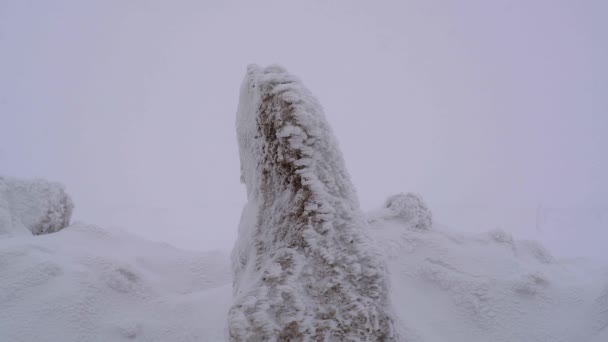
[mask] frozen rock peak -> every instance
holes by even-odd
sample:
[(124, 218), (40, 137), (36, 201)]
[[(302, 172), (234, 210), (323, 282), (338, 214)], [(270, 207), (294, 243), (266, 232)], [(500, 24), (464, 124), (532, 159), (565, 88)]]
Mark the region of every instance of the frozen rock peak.
[(367, 235), (367, 224), (362, 214), (339, 148), (318, 102), (299, 80), (277, 65), (264, 68), (249, 66), (242, 85), (237, 115), (237, 131), (241, 164), (241, 177), (247, 188), (248, 202), (242, 214), (237, 243), (233, 251), (233, 260), (235, 300), (229, 314), (229, 330), (232, 341), (266, 340), (297, 341), (357, 340), (368, 341), (396, 340), (388, 297), (388, 278), (382, 258)]

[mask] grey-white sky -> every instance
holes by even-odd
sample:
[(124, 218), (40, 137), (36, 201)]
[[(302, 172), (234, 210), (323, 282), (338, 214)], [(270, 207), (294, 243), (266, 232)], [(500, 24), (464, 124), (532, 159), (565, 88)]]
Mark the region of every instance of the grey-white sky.
[(247, 1), (24, 1), (0, 0), (0, 174), (53, 179), (65, 184), (77, 204), (75, 218), (110, 226), (121, 226), (149, 237), (192, 248), (230, 247), (246, 194), (240, 182), (234, 123), (240, 82), (247, 63), (280, 63), (302, 79), (320, 100), (338, 138), (364, 208), (378, 206), (390, 193), (412, 191), (422, 194), (440, 219), (466, 225), (469, 218), (457, 217), (458, 208), (535, 208), (539, 203), (546, 207), (606, 208), (608, 193), (608, 27), (606, 1)]

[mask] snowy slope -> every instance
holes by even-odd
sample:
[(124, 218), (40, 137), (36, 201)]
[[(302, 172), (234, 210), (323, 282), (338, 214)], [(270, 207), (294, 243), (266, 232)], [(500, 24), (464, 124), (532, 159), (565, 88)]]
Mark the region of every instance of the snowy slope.
[(377, 242), (386, 255), (392, 277), (392, 301), (406, 330), (403, 339), (410, 341), (590, 341), (608, 325), (608, 268), (594, 266), (591, 262), (580, 260), (558, 261), (539, 244), (533, 241), (515, 239), (505, 231), (495, 230), (483, 234), (457, 233), (437, 225), (429, 229), (420, 229), (416, 223), (429, 216), (422, 210), (413, 210), (408, 214), (397, 216), (385, 207), (368, 216)]
[(75, 224), (57, 233), (39, 236), (23, 236), (0, 239), (0, 341), (15, 342), (51, 341), (74, 342), (99, 341), (179, 341), (188, 342), (225, 340), (224, 327), (231, 295), (229, 258), (227, 253), (209, 252), (203, 253), (185, 252), (164, 244), (149, 242), (123, 232), (110, 232), (95, 226)]
[[(111, 232), (95, 226), (75, 224), (54, 234), (0, 238), (0, 341), (23, 342), (46, 341), (80, 342), (93, 341), (222, 341), (227, 339), (227, 318), (232, 299), (232, 288), (228, 253), (214, 252), (186, 252), (164, 244), (149, 242), (123, 232)], [(368, 215), (373, 236), (386, 257), (391, 276), (391, 299), (403, 327), (401, 340), (430, 342), (459, 341), (582, 341), (605, 342), (608, 331), (608, 269), (583, 260), (558, 261), (537, 244), (529, 241), (519, 241), (501, 230), (481, 234), (464, 234), (448, 230), (436, 225), (422, 229), (413, 224), (422, 218), (409, 211), (396, 216), (395, 211), (384, 208)]]
[(51, 233), (61, 230), (69, 224), (73, 207), (72, 201), (65, 191), (62, 185), (39, 179), (35, 180), (22, 180), (0, 176), (0, 236), (31, 234), (37, 235)]
[(348, 340), (376, 341), (396, 339), (388, 297), (388, 278), (382, 258), (365, 232), (367, 227), (337, 144), (319, 104), (299, 80), (277, 66), (262, 68), (250, 66), (243, 82), (237, 116), (237, 132), (241, 161), (241, 175), (247, 189), (248, 203), (244, 211), (234, 252), (233, 266), (235, 271), (235, 301), (229, 313), (229, 328), (231, 340), (238, 341), (261, 340), (301, 341)]
[[(0, 341), (23, 342), (46, 341), (82, 342), (91, 341), (222, 341), (227, 339), (227, 314), (233, 299), (228, 254), (216, 252), (186, 252), (164, 244), (148, 242), (123, 232), (110, 232), (95, 226), (75, 224), (57, 233), (39, 236), (19, 236), (0, 239)], [(401, 331), (403, 340), (432, 342), (455, 341), (585, 341), (604, 342), (608, 332), (608, 270), (583, 260), (556, 261), (536, 243), (520, 241), (499, 230), (483, 234), (463, 234), (435, 226), (420, 230), (410, 223), (419, 219), (410, 213), (408, 220), (381, 210), (369, 215), (373, 236), (386, 255), (391, 276), (393, 301), (397, 315), (405, 328)]]

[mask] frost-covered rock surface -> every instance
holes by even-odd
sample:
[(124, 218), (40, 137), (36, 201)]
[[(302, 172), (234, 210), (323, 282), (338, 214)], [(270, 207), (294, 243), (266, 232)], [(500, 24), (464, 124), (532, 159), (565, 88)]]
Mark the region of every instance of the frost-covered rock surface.
[(225, 318), (231, 301), (230, 262), (228, 253), (183, 251), (165, 244), (150, 242), (121, 231), (110, 231), (91, 225), (75, 224), (53, 234), (37, 236), (25, 235), (0, 239), (0, 341), (16, 342), (56, 341), (69, 342), (116, 341), (178, 342), (225, 341)]
[(247, 187), (248, 203), (243, 213), (233, 257), (235, 300), (229, 314), (229, 330), (231, 341), (389, 341), (397, 338), (388, 298), (388, 277), (382, 258), (365, 232), (368, 227), (359, 208), (359, 204), (340, 152), (319, 104), (302, 83), (279, 66), (264, 68), (250, 65), (242, 86), (237, 117), (237, 133), (240, 152), (242, 180)]
[(0, 236), (9, 235), (32, 234), (36, 235), (54, 233), (69, 225), (73, 207), (72, 202), (62, 185), (44, 180), (21, 180), (4, 177), (0, 177)]
[(403, 221), (404, 224), (417, 229), (427, 230), (431, 228), (432, 224), (432, 215), (430, 210), (426, 204), (419, 195), (410, 193), (405, 194), (401, 193), (388, 197), (383, 207), (375, 212), (368, 215), (368, 220), (372, 222), (378, 219), (394, 219)]

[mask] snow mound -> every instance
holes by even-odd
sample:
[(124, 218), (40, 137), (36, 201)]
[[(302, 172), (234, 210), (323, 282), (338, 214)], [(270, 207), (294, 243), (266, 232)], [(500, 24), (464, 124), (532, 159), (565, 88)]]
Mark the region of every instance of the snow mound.
[(400, 336), (406, 341), (506, 341), (588, 341), (604, 331), (608, 317), (607, 292), (600, 293), (600, 284), (608, 284), (607, 277), (583, 262), (558, 262), (538, 242), (517, 240), (504, 231), (497, 230), (482, 234), (462, 234), (437, 226), (430, 230), (413, 229), (411, 224), (396, 217), (380, 217), (374, 212), (370, 218), (376, 242), (385, 253), (392, 279), (391, 299), (404, 329)]
[[(595, 300), (594, 307), (593, 306), (596, 320), (594, 325), (595, 329), (598, 333), (598, 335), (602, 335), (608, 337), (608, 282), (603, 290)], [(602, 340), (605, 341), (606, 339)]]
[(62, 185), (38, 179), (29, 181), (0, 177), (0, 235), (15, 235), (28, 234), (39, 235), (57, 232), (69, 225), (73, 207), (72, 202)]
[(123, 232), (111, 232), (95, 226), (75, 224), (57, 233), (40, 236), (23, 236), (0, 239), (0, 340), (18, 342), (41, 341), (156, 341), (160, 342), (171, 341), (220, 341), (225, 339), (224, 326), (231, 295), (229, 259), (227, 254), (216, 252), (185, 252), (164, 244), (149, 242)]
[(320, 105), (300, 81), (278, 66), (263, 68), (250, 65), (242, 86), (237, 117), (237, 132), (240, 154), (242, 180), (247, 187), (248, 202), (243, 212), (237, 242), (233, 252), (234, 286), (235, 299), (229, 314), (229, 334), (233, 341), (272, 340), (340, 340), (386, 341), (396, 339), (388, 297), (388, 278), (382, 258), (365, 232), (368, 227), (361, 211), (336, 141), (325, 119)]

